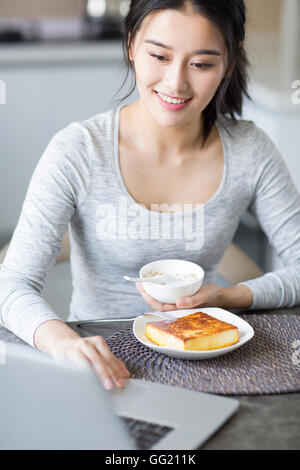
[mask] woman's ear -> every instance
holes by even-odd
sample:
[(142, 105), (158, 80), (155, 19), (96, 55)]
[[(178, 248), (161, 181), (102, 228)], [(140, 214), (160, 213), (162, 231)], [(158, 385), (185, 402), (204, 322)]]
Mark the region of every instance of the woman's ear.
[(128, 53), (130, 62), (133, 62), (132, 56), (132, 52), (131, 49), (128, 49)]
[(133, 47), (133, 43), (130, 44), (131, 36), (130, 32), (128, 35), (127, 47), (128, 49), (128, 56), (130, 61), (133, 62), (132, 51)]

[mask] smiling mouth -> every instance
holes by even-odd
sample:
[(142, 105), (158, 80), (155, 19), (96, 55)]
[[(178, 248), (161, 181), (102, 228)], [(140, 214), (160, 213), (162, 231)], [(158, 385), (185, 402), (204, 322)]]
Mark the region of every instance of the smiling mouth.
[(160, 94), (157, 90), (153, 90), (156, 94), (161, 95), (174, 100), (185, 100), (185, 102), (187, 102), (191, 100), (193, 99), (191, 98), (186, 98), (172, 97), (168, 95), (161, 93)]

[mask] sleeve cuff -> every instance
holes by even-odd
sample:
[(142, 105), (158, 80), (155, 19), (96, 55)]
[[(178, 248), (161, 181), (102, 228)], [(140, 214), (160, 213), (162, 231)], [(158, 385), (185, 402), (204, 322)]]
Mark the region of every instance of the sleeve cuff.
[(251, 292), (253, 297), (253, 301), (251, 306), (248, 310), (269, 309), (277, 309), (281, 307), (284, 299), (284, 288), (281, 282), (278, 282), (278, 278), (272, 273), (267, 273), (262, 277), (247, 281), (242, 282), (237, 285), (245, 285), (249, 288)]

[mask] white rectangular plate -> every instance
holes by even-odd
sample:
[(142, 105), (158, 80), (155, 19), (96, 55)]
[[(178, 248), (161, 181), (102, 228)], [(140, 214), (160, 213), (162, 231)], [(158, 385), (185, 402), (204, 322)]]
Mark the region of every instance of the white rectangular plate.
[(210, 350), (198, 351), (190, 351), (178, 350), (157, 345), (150, 340), (145, 335), (145, 328), (147, 322), (163, 320), (159, 312), (155, 312), (145, 315), (137, 316), (133, 324), (133, 332), (138, 341), (139, 341), (144, 345), (156, 351), (176, 358), (194, 360), (213, 358), (230, 352), (240, 347), (252, 338), (254, 334), (253, 328), (244, 320), (238, 316), (226, 310), (219, 308), (211, 307), (209, 308), (199, 308), (169, 311), (168, 310), (168, 315), (172, 315), (174, 319), (188, 315), (192, 313), (201, 311), (219, 320), (232, 324), (238, 328), (239, 337), (239, 341), (235, 344), (227, 347)]

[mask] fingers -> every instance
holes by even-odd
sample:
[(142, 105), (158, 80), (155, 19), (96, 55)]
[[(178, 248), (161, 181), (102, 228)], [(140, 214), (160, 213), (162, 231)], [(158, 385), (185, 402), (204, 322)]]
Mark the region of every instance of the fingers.
[(79, 351), (79, 350), (74, 349), (70, 349), (65, 351), (54, 354), (53, 355), (54, 360), (58, 363), (64, 365), (64, 364), (68, 365), (69, 361), (70, 361), (80, 367), (85, 367), (89, 365), (89, 361), (85, 358), (84, 354)]
[(198, 305), (199, 305), (199, 300), (195, 297), (196, 298), (190, 297), (183, 297), (179, 299), (177, 299), (176, 304), (177, 307), (181, 309), (188, 308), (192, 308)]
[(96, 337), (77, 338), (62, 342), (55, 352), (53, 354), (55, 360), (61, 362), (66, 362), (70, 360), (77, 365), (81, 367), (88, 367), (92, 366), (95, 373), (103, 385), (105, 389), (109, 390), (116, 386), (122, 389), (125, 385), (125, 379), (130, 377), (130, 374), (123, 362), (113, 355), (104, 339), (100, 336), (94, 336)]
[(140, 293), (143, 297), (146, 303), (151, 306), (153, 310), (158, 311), (164, 312), (165, 311), (169, 311), (176, 310), (176, 305), (174, 304), (162, 303), (158, 301), (148, 294), (143, 288), (141, 283), (136, 283), (136, 286)]
[(178, 308), (184, 308), (205, 307), (220, 306), (221, 300), (220, 301), (221, 291), (220, 287), (216, 284), (208, 284), (201, 287), (194, 295), (177, 299), (176, 304)]
[(111, 353), (105, 341), (101, 336), (96, 336), (98, 337), (83, 338), (80, 345), (80, 350), (89, 361), (94, 369), (96, 374), (102, 383), (105, 389), (109, 390), (116, 386), (122, 389), (125, 385), (124, 377), (128, 378), (130, 375), (124, 364)]
[(83, 368), (89, 365), (89, 362), (83, 353), (79, 350), (75, 349), (72, 349), (66, 353), (68, 358), (69, 359), (78, 366)]
[(204, 307), (205, 305), (205, 303), (203, 301), (203, 296), (199, 295), (200, 294), (195, 294), (195, 295), (188, 297), (184, 297), (177, 299), (176, 306), (180, 309), (188, 309), (200, 306)]
[(151, 306), (153, 310), (160, 311), (171, 311), (176, 309), (176, 305), (174, 304), (161, 303), (155, 299), (147, 293), (143, 293), (142, 295), (145, 301)]
[(106, 363), (105, 359), (100, 355), (94, 345), (88, 342), (83, 342), (80, 347), (84, 355), (90, 362), (96, 374), (99, 378), (103, 385), (105, 389), (109, 390), (113, 388), (115, 382), (112, 377), (111, 372), (109, 368)]
[(95, 346), (100, 354), (102, 355), (106, 362), (106, 365), (109, 370), (112, 377), (116, 385), (123, 387), (125, 386), (125, 382), (122, 377), (129, 378), (130, 374), (126, 367), (124, 363), (115, 356), (111, 352), (104, 338), (98, 336), (90, 339), (95, 342)]

